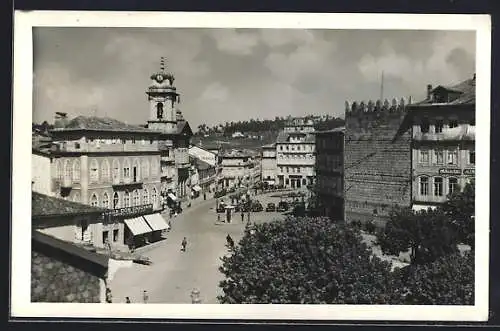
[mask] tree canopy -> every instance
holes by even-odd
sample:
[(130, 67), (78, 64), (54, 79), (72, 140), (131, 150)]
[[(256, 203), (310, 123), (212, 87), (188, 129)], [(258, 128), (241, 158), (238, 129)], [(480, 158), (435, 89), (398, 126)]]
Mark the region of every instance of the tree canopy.
[(238, 246), (233, 249), (231, 255), (222, 258), (223, 264), (219, 269), (227, 278), (220, 283), (224, 293), (219, 298), (220, 303), (278, 303), (379, 304), (390, 303), (400, 287), (391, 279), (390, 264), (370, 255), (370, 249), (361, 241), (360, 233), (342, 224), (332, 223), (328, 218), (290, 218), (284, 221), (278, 221), (256, 225), (247, 228)]

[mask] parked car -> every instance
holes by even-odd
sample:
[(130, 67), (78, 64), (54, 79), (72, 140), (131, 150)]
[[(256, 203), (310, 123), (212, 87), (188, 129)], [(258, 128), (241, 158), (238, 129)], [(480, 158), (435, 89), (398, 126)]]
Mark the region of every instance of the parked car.
[(273, 203), (268, 203), (266, 208), (266, 212), (272, 212), (276, 211), (276, 205)]
[(285, 201), (280, 201), (278, 204), (277, 211), (279, 212), (283, 212), (288, 211), (289, 207), (289, 204)]
[(254, 212), (259, 212), (263, 211), (263, 207), (261, 203), (258, 201), (253, 201), (251, 207), (251, 211)]

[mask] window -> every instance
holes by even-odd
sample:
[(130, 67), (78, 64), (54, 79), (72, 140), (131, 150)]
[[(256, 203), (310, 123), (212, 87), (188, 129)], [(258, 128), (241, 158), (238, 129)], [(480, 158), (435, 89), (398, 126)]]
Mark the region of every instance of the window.
[(448, 152), (448, 162), (446, 162), (450, 165), (456, 165), (457, 163), (457, 151), (455, 150), (451, 150), (449, 151)]
[(116, 159), (114, 159), (112, 163), (113, 165), (112, 175), (113, 177), (113, 183), (115, 183), (119, 182), (120, 178), (120, 164), (118, 160)]
[(158, 176), (159, 164), (159, 162), (155, 159), (153, 159), (151, 165), (151, 176), (155, 177)]
[(424, 195), (422, 196), (428, 195), (429, 191), (429, 178), (427, 177), (420, 177), (420, 181), (419, 185), (420, 191), (420, 195)]
[(113, 242), (117, 242), (119, 239), (119, 231), (118, 229), (114, 229), (113, 232)]
[(103, 231), (102, 242), (103, 244), (107, 244), (109, 239), (108, 240), (109, 236), (109, 231)]
[(133, 193), (133, 206), (139, 206), (140, 204), (140, 195), (138, 190), (134, 190)]
[(300, 151), (301, 150), (301, 146), (299, 144), (297, 147), (297, 151)]
[(280, 146), (280, 150), (283, 151), (283, 146)]
[(75, 149), (80, 149), (80, 143), (79, 142), (75, 142)]
[(157, 117), (158, 119), (162, 119), (163, 117), (163, 102), (162, 104), (161, 102), (156, 105), (157, 111)]
[(124, 194), (124, 207), (130, 207), (130, 193), (127, 191), (125, 191)]
[(149, 193), (147, 189), (145, 188), (143, 191), (143, 204), (149, 204)]
[(443, 178), (439, 177), (435, 177), (434, 180), (434, 196), (443, 196)]
[(427, 118), (423, 118), (421, 124), (420, 123), (421, 132), (424, 133), (428, 133), (429, 131), (429, 120)]
[(133, 164), (132, 170), (132, 174), (133, 182), (137, 182), (140, 181), (140, 172), (139, 174), (140, 168), (139, 161), (136, 159)]
[(98, 207), (99, 203), (97, 196), (95, 193), (93, 193), (90, 200), (90, 205), (96, 207)]
[(70, 162), (70, 160), (65, 160), (64, 165), (64, 176), (66, 180), (71, 181), (73, 176), (72, 173), (73, 168)]
[(90, 163), (90, 182), (94, 183), (98, 182), (99, 174), (99, 168), (98, 163), (96, 159), (92, 159)]
[(56, 178), (60, 180), (62, 180), (63, 176), (63, 169), (62, 162), (61, 160), (57, 160), (55, 164), (56, 168)]
[(80, 164), (79, 160), (75, 160), (73, 164), (73, 182), (79, 182), (80, 180)]
[(104, 208), (109, 208), (109, 197), (107, 193), (105, 192), (103, 195), (102, 202), (101, 206)]
[(101, 166), (102, 170), (101, 174), (101, 178), (104, 182), (105, 181), (109, 180), (110, 172), (110, 165), (107, 159), (104, 159)]
[(286, 148), (287, 152), (289, 150), (289, 146), (287, 144)]
[(289, 173), (290, 168), (288, 167), (286, 167), (286, 172)]
[(289, 186), (289, 179), (287, 178), (285, 182), (287, 186), (288, 184)]
[(475, 151), (471, 150), (469, 150), (469, 164), (475, 164)]
[(304, 177), (302, 180), (302, 184), (305, 185), (307, 185), (307, 181)]
[(126, 159), (124, 160), (123, 171), (123, 175), (124, 179), (126, 179), (130, 178), (130, 163), (128, 159)]
[(444, 162), (444, 151), (439, 149), (438, 149), (434, 151), (435, 159), (435, 163), (438, 164), (443, 164)]
[(449, 128), (454, 128), (458, 126), (458, 124), (457, 120), (450, 120), (449, 123)]
[(155, 207), (156, 207), (158, 202), (158, 198), (157, 191), (155, 187), (153, 187), (151, 197), (152, 203), (154, 208)]
[(283, 168), (284, 167), (280, 166), (280, 172), (283, 173)]
[(301, 168), (299, 167), (297, 167), (297, 173), (300, 173), (301, 172)]
[(442, 133), (443, 127), (443, 120), (437, 120), (435, 126), (435, 133)]
[(429, 161), (429, 150), (420, 150), (420, 163), (428, 163)]
[(115, 192), (113, 196), (113, 209), (115, 209), (119, 208), (120, 204), (119, 203), (119, 196), (117, 192)]
[(87, 237), (88, 233), (89, 227), (88, 221), (85, 219), (81, 220), (80, 221), (80, 228), (81, 230), (80, 234), (79, 239), (83, 241), (86, 241), (86, 239), (91, 239)]
[(148, 159), (143, 159), (142, 164), (142, 174), (143, 178), (148, 178), (149, 176), (149, 163)]
[(458, 179), (456, 178), (449, 178), (448, 189), (448, 193), (451, 194), (457, 190), (458, 186)]

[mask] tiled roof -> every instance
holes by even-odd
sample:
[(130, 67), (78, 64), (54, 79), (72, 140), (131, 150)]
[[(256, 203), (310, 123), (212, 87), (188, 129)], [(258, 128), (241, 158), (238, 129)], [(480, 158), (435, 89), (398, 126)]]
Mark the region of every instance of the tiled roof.
[(104, 208), (95, 207), (58, 198), (52, 197), (36, 192), (32, 192), (32, 218), (39, 218), (53, 216), (73, 215), (84, 214), (93, 214), (105, 212)]
[(106, 268), (108, 268), (109, 257), (104, 255), (92, 252), (68, 242), (58, 239), (52, 236), (47, 235), (36, 230), (32, 230), (32, 240), (34, 244), (32, 249), (37, 250), (38, 244), (44, 245), (62, 251), (71, 255), (76, 256), (88, 261)]
[(85, 130), (92, 131), (100, 131), (123, 132), (133, 132), (155, 134), (159, 133), (144, 127), (134, 125), (130, 125), (112, 118), (103, 118), (91, 116), (92, 117), (82, 116), (78, 116), (70, 121), (64, 128), (55, 128), (52, 132)]
[(345, 127), (339, 127), (335, 128), (327, 130), (317, 131), (313, 132), (313, 134), (319, 134), (330, 133), (339, 132), (344, 133), (345, 131)]
[(450, 102), (442, 103), (435, 103), (425, 100), (409, 105), (409, 107), (418, 106), (430, 106), (437, 105), (435, 106), (446, 105), (460, 105), (475, 104), (475, 78), (471, 78), (463, 81), (455, 85), (449, 86), (444, 86), (440, 85), (434, 88), (432, 92), (442, 89), (453, 92), (460, 93), (460, 96), (456, 99)]
[(214, 167), (208, 163), (202, 160), (195, 157), (193, 157), (193, 160), (197, 169), (200, 170), (206, 170)]

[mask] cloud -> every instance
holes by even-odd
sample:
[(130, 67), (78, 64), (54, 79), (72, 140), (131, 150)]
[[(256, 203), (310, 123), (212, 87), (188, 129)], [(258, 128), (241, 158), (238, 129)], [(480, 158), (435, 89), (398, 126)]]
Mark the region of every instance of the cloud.
[(208, 35), (215, 40), (218, 49), (223, 52), (230, 54), (237, 55), (248, 55), (252, 54), (254, 48), (259, 42), (259, 37), (256, 33), (252, 32), (241, 32), (234, 29), (215, 29), (213, 30), (209, 30)]
[(390, 41), (386, 40), (382, 43), (380, 54), (374, 55), (370, 53), (364, 55), (358, 63), (358, 70), (367, 81), (372, 82), (380, 81), (382, 70), (384, 73), (384, 77), (397, 79), (411, 88), (418, 88), (422, 89), (424, 82), (434, 82), (437, 84), (452, 84), (457, 82), (472, 74), (474, 62), (474, 48), (471, 49), (471, 42), (462, 40), (455, 35), (445, 34), (428, 42), (428, 46), (432, 51), (429, 57), (418, 58), (409, 53), (404, 53), (401, 51), (396, 51), (393, 45)]
[(229, 91), (227, 87), (223, 85), (219, 82), (214, 82), (207, 86), (203, 92), (201, 96), (201, 98), (208, 100), (217, 101), (226, 101), (229, 95)]

